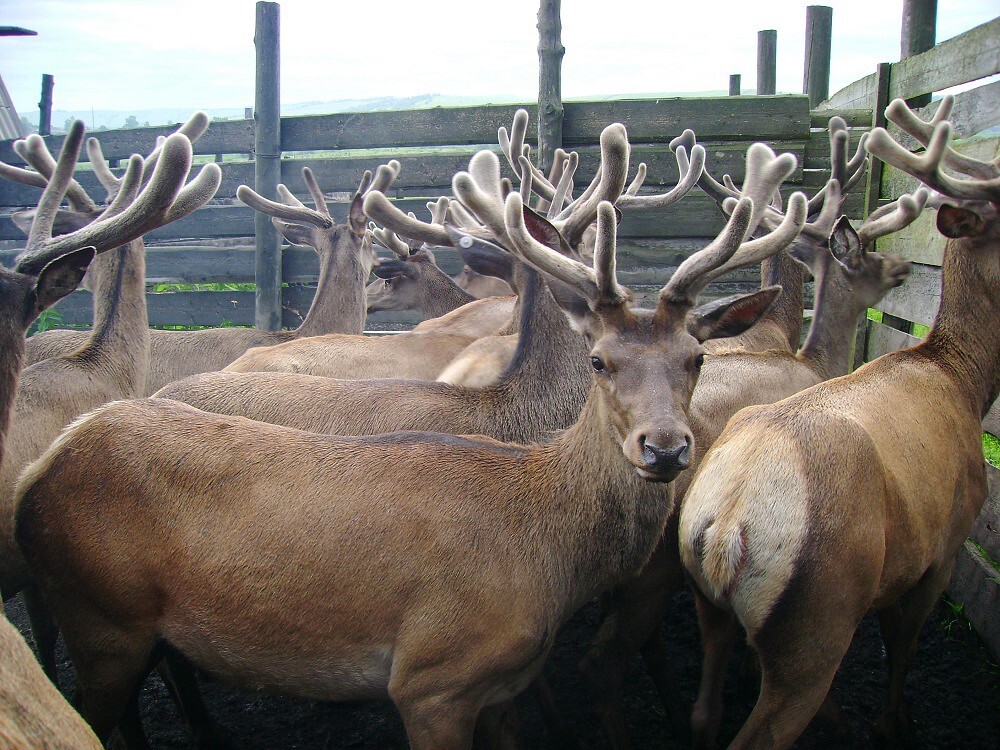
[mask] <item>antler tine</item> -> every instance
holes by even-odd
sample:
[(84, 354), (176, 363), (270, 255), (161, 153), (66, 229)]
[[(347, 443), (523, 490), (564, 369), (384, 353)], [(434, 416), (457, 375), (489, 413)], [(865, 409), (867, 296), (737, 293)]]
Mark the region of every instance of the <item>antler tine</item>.
[(283, 183), (279, 183), (276, 187), (276, 191), (283, 204), (292, 207), (304, 208), (305, 204), (296, 197)]
[(447, 196), (440, 196), (437, 201), (426, 203), (427, 207), (431, 215), (431, 223), (436, 224), (443, 225), (446, 219), (450, 201)]
[(532, 175), (529, 165), (529, 161), (527, 157), (522, 155), (519, 159), (522, 168), (521, 173), (521, 182), (519, 192), (522, 197), (522, 201), (527, 204), (531, 197), (532, 193)]
[(698, 182), (704, 170), (706, 155), (706, 150), (698, 143), (693, 147), (690, 160), (688, 160), (685, 148), (681, 145), (676, 152), (680, 177), (678, 183), (670, 190), (665, 193), (654, 195), (639, 196), (626, 194), (619, 198), (616, 205), (621, 209), (636, 208), (662, 208), (673, 204), (685, 196)]
[(574, 259), (567, 257), (535, 240), (528, 231), (525, 225), (523, 216), (524, 206), (520, 194), (513, 193), (507, 197), (505, 208), (505, 218), (507, 233), (511, 241), (509, 249), (521, 258), (539, 270), (569, 285), (587, 299), (593, 308), (604, 301), (612, 304), (612, 300), (602, 300), (602, 287), (594, 270)]
[[(731, 180), (726, 184), (718, 182), (710, 173), (707, 168), (704, 168), (697, 182), (701, 189), (721, 206), (727, 198), (738, 198), (740, 193), (735, 187), (731, 185)], [(685, 156), (693, 152), (696, 142), (696, 136), (693, 130), (685, 129), (681, 134), (670, 141), (669, 148), (676, 153), (680, 153), (682, 149), (686, 151)], [(728, 179), (728, 175), (725, 175), (724, 182)], [(679, 164), (682, 157), (678, 156)], [(686, 166), (682, 171), (687, 172)]]
[(369, 191), (373, 178), (373, 174), (370, 170), (366, 170), (363, 174), (355, 195), (365, 195)]
[[(519, 161), (520, 155), (528, 156), (526, 149), (525, 139), (529, 118), (528, 111), (519, 108), (515, 113), (509, 137), (506, 127), (501, 126), (498, 130), (498, 142), (511, 167), (517, 176), (521, 178), (521, 167)], [(556, 189), (540, 170), (531, 163), (529, 157), (529, 167), (532, 175), (535, 192), (544, 200), (552, 200)]]
[(548, 208), (547, 218), (551, 221), (562, 210), (562, 206), (566, 199), (572, 192), (574, 177), (579, 164), (579, 157), (578, 152), (574, 151), (569, 154), (562, 171), (556, 191)]
[(482, 225), (458, 200), (454, 200), (449, 203), (449, 215), (453, 222), (463, 229), (482, 229)]
[(741, 192), (742, 196), (750, 197), (753, 201), (754, 210), (750, 223), (750, 234), (754, 231), (767, 210), (773, 194), (787, 177), (794, 171), (797, 161), (793, 154), (785, 153), (778, 156), (766, 145), (758, 142), (751, 145), (747, 151), (746, 164), (746, 173)]
[(863, 247), (867, 247), (877, 239), (897, 231), (911, 224), (918, 218), (927, 202), (930, 194), (926, 188), (919, 188), (911, 194), (905, 194), (895, 201), (870, 214), (858, 230), (858, 234)]
[[(25, 139), (19, 155), (48, 180), (51, 180), (56, 168), (56, 161), (52, 156), (42, 138), (36, 134), (32, 134)], [(65, 198), (74, 210), (85, 213), (94, 213), (98, 210), (95, 203), (77, 181), (71, 176), (65, 192)]]
[(616, 273), (616, 247), (617, 217), (613, 204), (608, 201), (603, 201), (598, 204), (597, 217), (597, 228), (593, 259), (599, 299), (602, 304), (622, 305), (627, 301), (628, 295), (617, 282)]
[(104, 157), (102, 147), (96, 138), (92, 137), (87, 139), (86, 148), (91, 165), (96, 176), (106, 191), (108, 200), (114, 198), (120, 190), (121, 179), (115, 176), (109, 167)]
[(374, 177), (365, 192), (378, 191), (383, 193), (390, 188), (400, 172), (401, 166), (399, 161), (393, 159), (386, 163), (379, 166), (376, 171)]
[(386, 228), (391, 229), (400, 236), (424, 242), (433, 245), (451, 246), (451, 238), (445, 229), (440, 225), (427, 223), (411, 218), (393, 205), (383, 193), (375, 190), (369, 190), (365, 195), (363, 205), (364, 214)]
[(882, 128), (874, 128), (865, 147), (871, 154), (919, 179), (934, 189), (955, 199), (1000, 201), (1000, 175), (987, 179), (963, 180), (953, 178), (941, 171), (941, 163), (946, 153), (952, 130), (950, 122), (945, 120), (938, 123), (927, 145), (926, 152), (921, 156), (911, 153), (899, 144)]
[[(209, 128), (209, 116), (203, 111), (195, 111), (187, 121), (176, 130), (175, 134), (185, 135), (192, 144)], [(152, 173), (161, 155), (165, 140), (162, 136), (157, 138), (157, 145), (145, 160), (145, 171), (147, 175)]]
[(333, 226), (333, 219), (302, 205), (288, 205), (265, 198), (246, 185), (240, 185), (237, 190), (237, 198), (246, 205), (271, 217), (293, 222), (306, 223), (322, 228), (327, 229)]
[(16, 167), (0, 161), (0, 177), (23, 184), (44, 189), (49, 182), (38, 172)]
[(636, 175), (633, 180), (626, 189), (624, 195), (631, 196), (635, 196), (641, 187), (645, 180), (647, 175), (647, 166), (645, 162), (641, 162), (638, 166)]
[[(83, 140), (84, 126), (83, 121), (77, 120), (71, 124), (64, 140), (58, 160), (55, 164), (47, 185), (39, 201), (35, 217), (28, 237), (27, 248), (33, 249), (52, 237), (52, 231), (56, 213), (69, 187)], [(43, 151), (51, 158), (43, 142)], [(31, 145), (29, 140), (27, 147)]]
[[(848, 160), (847, 155), (849, 137), (846, 122), (837, 115), (829, 120), (830, 157), (831, 163), (830, 177), (840, 186), (839, 198), (841, 206), (847, 194), (861, 179), (868, 164), (864, 149), (867, 138), (867, 133), (860, 138), (854, 155)], [(810, 216), (819, 213), (829, 213), (825, 207), (831, 198), (826, 185), (810, 199), (808, 209)], [(833, 209), (835, 222), (840, 210), (840, 205)], [(822, 239), (825, 242), (829, 235), (828, 231)], [(832, 231), (833, 225), (828, 228)]]
[[(493, 236), (503, 244), (506, 234), (503, 210), (504, 203), (500, 188), (500, 161), (494, 152), (484, 150), (476, 153), (471, 159), (468, 172), (459, 172), (453, 177), (452, 185), (455, 196), (477, 219), (489, 229)], [(523, 156), (518, 159), (528, 162)]]
[[(125, 244), (153, 229), (194, 210), (212, 197), (221, 182), (221, 171), (216, 163), (205, 165), (196, 179), (186, 187), (181, 188), (191, 166), (192, 152), (190, 141), (183, 134), (172, 134), (163, 146), (162, 156), (146, 186), (131, 205), (119, 214), (108, 218), (102, 217), (77, 231), (33, 245), (17, 259), (16, 269), (25, 273), (37, 273), (51, 260), (79, 247), (93, 246), (100, 252)], [(79, 139), (76, 144), (77, 150), (80, 145)]]
[(384, 247), (388, 249), (401, 259), (404, 260), (408, 258), (410, 253), (410, 247), (403, 241), (391, 230), (377, 227), (371, 230), (376, 240)]
[(613, 123), (603, 130), (600, 138), (601, 152), (600, 182), (586, 200), (580, 199), (575, 203), (571, 212), (559, 228), (570, 247), (576, 248), (588, 226), (596, 219), (597, 205), (604, 200), (614, 203), (619, 199), (624, 189), (628, 170), (630, 148), (625, 127), (619, 123)]
[(316, 211), (328, 217), (332, 216), (331, 215), (322, 191), (312, 171), (309, 167), (302, 167), (302, 173), (303, 179), (316, 207)]
[[(902, 99), (896, 99), (888, 105), (885, 112), (887, 119), (926, 147), (939, 123), (947, 121), (950, 116), (954, 103), (954, 95), (946, 95), (942, 100), (937, 111), (930, 121), (922, 121)], [(979, 179), (988, 180), (997, 176), (998, 172), (997, 167), (992, 163), (978, 160), (959, 153), (949, 146), (945, 152), (943, 162), (946, 166), (960, 173)]]
[(108, 208), (102, 213), (102, 217), (110, 218), (119, 214), (133, 203), (141, 186), (144, 169), (144, 162), (141, 156), (134, 154), (129, 159), (125, 173), (121, 179), (115, 178), (118, 184), (115, 196)]
[[(708, 283), (736, 268), (755, 264), (782, 251), (792, 243), (804, 229), (807, 217), (807, 199), (804, 193), (796, 192), (789, 197), (787, 212), (775, 229), (761, 238), (741, 243), (733, 256), (705, 276), (704, 283)], [(736, 200), (731, 198), (731, 207), (735, 206)]]

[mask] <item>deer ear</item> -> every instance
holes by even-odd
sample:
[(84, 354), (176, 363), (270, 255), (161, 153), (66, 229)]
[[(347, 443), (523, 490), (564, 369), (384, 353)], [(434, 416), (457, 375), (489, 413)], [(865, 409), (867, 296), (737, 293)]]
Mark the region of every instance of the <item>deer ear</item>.
[(35, 309), (29, 313), (31, 321), (43, 311), (77, 289), (95, 255), (95, 247), (86, 247), (66, 254), (48, 263), (39, 274), (35, 283)]
[(698, 307), (690, 312), (687, 319), (687, 326), (689, 333), (701, 342), (715, 338), (723, 338), (738, 335), (753, 326), (768, 310), (781, 292), (781, 286), (772, 286), (750, 294), (733, 296), (714, 301)]
[(524, 204), (522, 210), (525, 226), (530, 235), (536, 240), (546, 246), (563, 254), (569, 254), (569, 249), (567, 243), (555, 226), (545, 218)]
[(982, 232), (984, 221), (979, 215), (970, 210), (948, 204), (943, 204), (938, 208), (936, 222), (938, 230), (945, 236), (953, 239), (976, 236)]
[[(59, 208), (56, 214), (52, 230), (52, 237), (65, 235), (78, 230), (92, 223), (94, 217), (74, 211)], [(10, 216), (11, 220), (20, 231), (26, 235), (30, 234), (30, 229), (37, 212), (36, 208), (16, 212)]]
[(353, 234), (357, 236), (362, 236), (367, 228), (367, 218), (364, 213), (363, 206), (363, 195), (356, 195), (352, 201), (349, 209), (348, 224)]
[(477, 273), (502, 279), (509, 284), (513, 281), (514, 273), (514, 262), (511, 255), (492, 243), (465, 235), (471, 240), (467, 248), (460, 242), (456, 249), (468, 266)]
[(859, 270), (865, 252), (860, 237), (854, 229), (846, 216), (841, 216), (834, 228), (828, 241), (829, 247), (834, 258), (842, 265), (851, 270)]
[(303, 225), (284, 221), (280, 219), (272, 217), (272, 222), (281, 235), (292, 244), (301, 245), (312, 246), (311, 239), (311, 229)]
[(387, 280), (403, 276), (412, 279), (417, 278), (418, 272), (408, 263), (404, 261), (385, 261), (372, 268), (372, 273), (378, 277)]

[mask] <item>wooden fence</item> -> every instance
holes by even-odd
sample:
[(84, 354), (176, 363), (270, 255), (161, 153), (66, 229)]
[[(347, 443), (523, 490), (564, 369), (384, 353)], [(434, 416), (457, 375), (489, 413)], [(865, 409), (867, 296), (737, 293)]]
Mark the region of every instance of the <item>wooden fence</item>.
[[(978, 83), (975, 87), (958, 94), (950, 120), (954, 124), (958, 151), (989, 161), (1000, 155), (1000, 81), (983, 81), (1000, 72), (1000, 19), (994, 19), (923, 53), (894, 64), (881, 64), (875, 73), (857, 81), (832, 95), (814, 115), (828, 110), (859, 109), (873, 113), (875, 124), (884, 125), (884, 107), (894, 98), (910, 99), (961, 84)], [(879, 320), (868, 320), (863, 353), (865, 361), (918, 343), (926, 327), (932, 325), (940, 302), (941, 266), (945, 239), (935, 230), (935, 211), (926, 211), (914, 225), (877, 241), (877, 251), (898, 254), (912, 261), (914, 269), (905, 284), (889, 293), (878, 306)], [(948, 594), (965, 607), (965, 613), (990, 645), (995, 656), (1000, 657), (1000, 573), (996, 561), (1000, 560), (1000, 471), (987, 465), (990, 488), (989, 499), (956, 563), (955, 573)], [(891, 166), (875, 170), (870, 183), (869, 207), (890, 201), (917, 187), (917, 181)], [(996, 403), (984, 421), (984, 431), (1000, 437), (1000, 410)], [(916, 111), (927, 120), (941, 104), (938, 100)], [(916, 144), (890, 126), (892, 133), (916, 150)], [(914, 392), (913, 399), (926, 397)]]

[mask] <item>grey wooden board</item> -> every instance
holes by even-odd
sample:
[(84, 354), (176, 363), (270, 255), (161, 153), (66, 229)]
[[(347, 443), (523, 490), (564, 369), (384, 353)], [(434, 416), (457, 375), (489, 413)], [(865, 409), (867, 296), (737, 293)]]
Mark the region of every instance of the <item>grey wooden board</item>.
[(1000, 438), (1000, 398), (993, 403), (993, 404), (983, 421), (984, 431)]
[[(147, 154), (155, 147), (157, 136), (168, 135), (177, 129), (177, 125), (165, 126), (87, 132), (88, 137), (95, 137), (101, 144), (104, 156), (108, 159), (126, 159), (134, 153)], [(212, 122), (207, 131), (192, 145), (195, 154), (235, 153), (250, 153), (253, 149), (253, 120), (248, 120)], [(0, 141), (0, 161), (20, 165), (24, 163), (14, 152), (12, 146), (13, 141)], [(53, 154), (59, 153), (65, 135), (54, 135), (43, 138)], [(86, 163), (89, 159), (86, 149), (81, 149), (79, 160)]]
[(929, 93), (990, 76), (1000, 72), (1000, 18), (995, 18), (964, 33), (938, 44), (928, 51), (893, 64), (890, 82), (890, 97), (907, 99), (925, 93)]
[[(1000, 80), (989, 83), (955, 95), (955, 102), (949, 120), (953, 126), (954, 137), (958, 139), (968, 138), (1000, 124)], [(900, 130), (895, 125), (890, 124), (889, 131), (897, 141), (910, 150), (915, 150), (919, 145), (915, 139)], [(917, 116), (926, 121), (930, 120), (940, 107), (942, 100), (939, 99), (915, 111)]]
[[(805, 149), (805, 163), (808, 168), (813, 169), (820, 168), (829, 169), (830, 163), (830, 144), (828, 127), (810, 129), (810, 137)], [(853, 154), (863, 134), (869, 132), (870, 126), (858, 128), (849, 128), (849, 159)]]
[(914, 263), (909, 277), (901, 286), (890, 291), (877, 306), (878, 309), (916, 323), (931, 326), (940, 304), (941, 268)]
[(849, 84), (833, 94), (814, 111), (814, 115), (828, 109), (836, 111), (847, 109), (872, 109), (876, 90), (876, 74), (872, 73)]
[[(967, 541), (958, 554), (952, 579), (947, 589), (949, 596), (958, 603), (965, 605), (964, 612), (978, 633), (986, 642), (994, 658), (1000, 658), (1000, 573), (976, 546)], [(1000, 558), (1000, 470), (986, 464), (989, 489), (988, 497), (969, 537), (985, 549), (994, 561)]]
[[(829, 119), (835, 115), (843, 118), (849, 127), (870, 127), (872, 120), (872, 109), (868, 108), (842, 109), (835, 109), (829, 108), (812, 110), (810, 114), (811, 128), (827, 128)], [(826, 106), (825, 102), (820, 106)]]
[[(401, 190), (424, 191), (428, 188), (439, 188), (449, 194), (454, 173), (467, 169), (471, 155), (485, 146), (429, 151), (425, 154), (408, 154), (397, 156), (391, 148), (377, 156), (287, 159), (281, 160), (281, 180), (295, 195), (309, 197), (301, 175), (303, 166), (311, 169), (324, 192), (354, 193), (365, 169), (375, 170), (380, 163), (396, 158), (401, 162), (401, 171), (389, 194)], [(646, 186), (673, 186), (678, 178), (676, 158), (666, 144), (640, 144), (632, 144), (631, 155), (632, 175), (640, 161), (647, 164)], [(736, 182), (742, 182), (745, 172), (745, 154), (749, 144), (744, 141), (705, 141), (709, 166), (714, 175), (730, 174)], [(215, 199), (233, 199), (240, 184), (254, 185), (254, 162), (221, 164), (222, 180)], [(0, 207), (34, 207), (41, 196), (41, 189), (0, 179)], [(584, 181), (595, 175), (600, 159), (598, 146), (584, 146), (576, 149), (580, 155), (577, 192), (583, 191)], [(767, 143), (776, 151), (793, 153), (799, 165), (787, 181), (792, 184), (801, 181), (806, 146), (803, 141), (774, 140)], [(105, 192), (92, 171), (79, 169), (75, 178), (97, 202), (103, 199)], [(512, 171), (503, 159), (504, 173), (513, 177)], [(499, 153), (499, 146), (488, 147)], [(119, 176), (123, 170), (114, 170)]]
[(921, 339), (876, 321), (869, 321), (869, 328), (867, 342), (866, 360), (870, 361), (888, 353), (911, 347), (919, 343)]

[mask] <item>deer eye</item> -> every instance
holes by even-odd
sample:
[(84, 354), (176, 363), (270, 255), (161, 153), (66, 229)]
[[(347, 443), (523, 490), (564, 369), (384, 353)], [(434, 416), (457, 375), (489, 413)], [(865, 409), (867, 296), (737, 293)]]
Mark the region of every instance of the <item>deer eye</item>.
[(704, 363), (705, 357), (704, 353), (700, 353), (695, 359), (694, 362), (695, 368), (700, 370)]
[(595, 372), (601, 373), (606, 372), (606, 366), (604, 360), (597, 356), (591, 356), (591, 362)]

